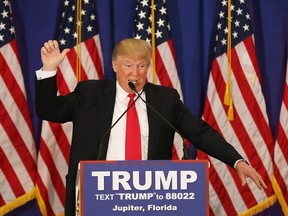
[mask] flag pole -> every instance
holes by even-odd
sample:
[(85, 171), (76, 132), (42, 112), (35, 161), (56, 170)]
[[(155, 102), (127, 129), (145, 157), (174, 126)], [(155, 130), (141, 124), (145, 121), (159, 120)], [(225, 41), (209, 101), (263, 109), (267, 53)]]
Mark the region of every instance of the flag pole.
[(76, 25), (76, 35), (77, 33), (76, 42), (76, 48), (77, 52), (76, 59), (76, 76), (77, 82), (81, 81), (81, 49), (82, 31), (82, 13), (81, 15), (82, 9), (82, 0), (77, 0), (77, 12), (76, 16), (77, 20)]
[(228, 17), (227, 23), (228, 21), (228, 25), (227, 44), (227, 55), (228, 59), (227, 70), (227, 74), (226, 89), (224, 97), (224, 104), (228, 106), (229, 106), (227, 115), (229, 121), (233, 121), (234, 119), (233, 102), (231, 89), (232, 87), (232, 79), (231, 81), (232, 76), (231, 59), (231, 50), (232, 46), (231, 41), (231, 31), (232, 33), (231, 24), (232, 20), (231, 13), (231, 0), (228, 0), (228, 5), (227, 9)]
[(152, 83), (156, 84), (156, 66), (155, 49), (155, 18), (154, 1), (155, 0), (151, 0), (151, 39), (152, 55)]

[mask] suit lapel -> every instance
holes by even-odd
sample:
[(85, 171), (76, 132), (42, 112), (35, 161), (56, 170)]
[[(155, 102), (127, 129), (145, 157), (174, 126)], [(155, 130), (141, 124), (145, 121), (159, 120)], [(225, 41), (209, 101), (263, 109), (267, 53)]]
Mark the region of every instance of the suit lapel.
[(116, 93), (116, 79), (112, 81), (108, 82), (106, 87), (103, 92), (103, 101), (101, 102), (100, 111), (100, 116), (99, 127), (100, 131), (99, 136), (99, 141), (100, 145), (102, 144), (103, 151), (105, 152), (105, 157), (107, 150), (108, 146), (108, 142), (110, 134), (110, 131), (108, 131), (111, 126), (112, 122), (114, 108)]
[[(156, 124), (155, 120), (155, 114), (153, 110), (151, 110), (147, 105), (147, 112), (149, 128), (149, 132), (148, 149), (148, 159), (152, 159), (152, 156), (154, 151), (155, 145), (152, 144), (155, 143), (159, 141), (158, 139), (157, 132), (159, 129), (159, 124)], [(154, 108), (158, 111), (157, 109), (159, 106), (159, 96), (157, 92), (156, 90), (155, 92), (154, 86), (150, 83), (147, 84), (146, 95), (146, 101)]]

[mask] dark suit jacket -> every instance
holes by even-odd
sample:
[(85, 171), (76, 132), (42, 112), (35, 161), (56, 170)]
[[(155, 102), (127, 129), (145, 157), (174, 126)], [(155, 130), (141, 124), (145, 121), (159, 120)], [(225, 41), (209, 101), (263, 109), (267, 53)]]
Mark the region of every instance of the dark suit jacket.
[[(75, 182), (79, 160), (93, 160), (97, 159), (99, 145), (106, 131), (111, 127), (116, 91), (116, 80), (92, 80), (79, 82), (77, 86), (73, 92), (65, 96), (57, 96), (56, 75), (54, 77), (42, 80), (36, 81), (36, 103), (37, 113), (40, 118), (54, 122), (62, 122), (73, 121), (73, 134), (70, 155), (69, 169), (66, 178), (66, 215), (74, 215), (75, 203)], [(235, 149), (222, 138), (216, 131), (203, 121), (192, 114), (184, 105), (181, 101), (179, 95), (175, 89), (156, 85), (148, 83), (146, 90), (146, 101), (160, 113), (188, 140), (199, 149), (220, 160), (232, 167), (237, 160), (242, 158)], [(172, 159), (172, 150), (174, 135), (174, 130), (156, 115), (148, 106), (147, 110), (149, 129), (148, 154), (148, 160)], [(105, 156), (107, 151), (109, 136), (109, 131), (103, 141), (103, 150)]]

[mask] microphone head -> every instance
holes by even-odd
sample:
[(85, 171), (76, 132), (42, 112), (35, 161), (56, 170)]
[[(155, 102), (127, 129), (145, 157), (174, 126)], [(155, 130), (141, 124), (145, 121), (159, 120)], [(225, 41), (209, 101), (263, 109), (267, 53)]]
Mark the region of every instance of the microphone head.
[(130, 88), (134, 91), (136, 91), (136, 87), (133, 82), (129, 81), (128, 84)]

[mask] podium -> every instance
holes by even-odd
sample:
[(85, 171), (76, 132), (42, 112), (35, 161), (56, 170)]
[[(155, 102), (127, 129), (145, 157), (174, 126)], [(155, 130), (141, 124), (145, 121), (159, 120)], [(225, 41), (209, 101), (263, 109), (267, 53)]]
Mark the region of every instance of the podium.
[(76, 183), (76, 215), (87, 216), (95, 215), (108, 216), (121, 216), (125, 215), (134, 216), (183, 216), (198, 216), (209, 215), (208, 184), (208, 161), (202, 160), (181, 160), (177, 161), (165, 160), (151, 160), (143, 161), (80, 161), (79, 166)]

